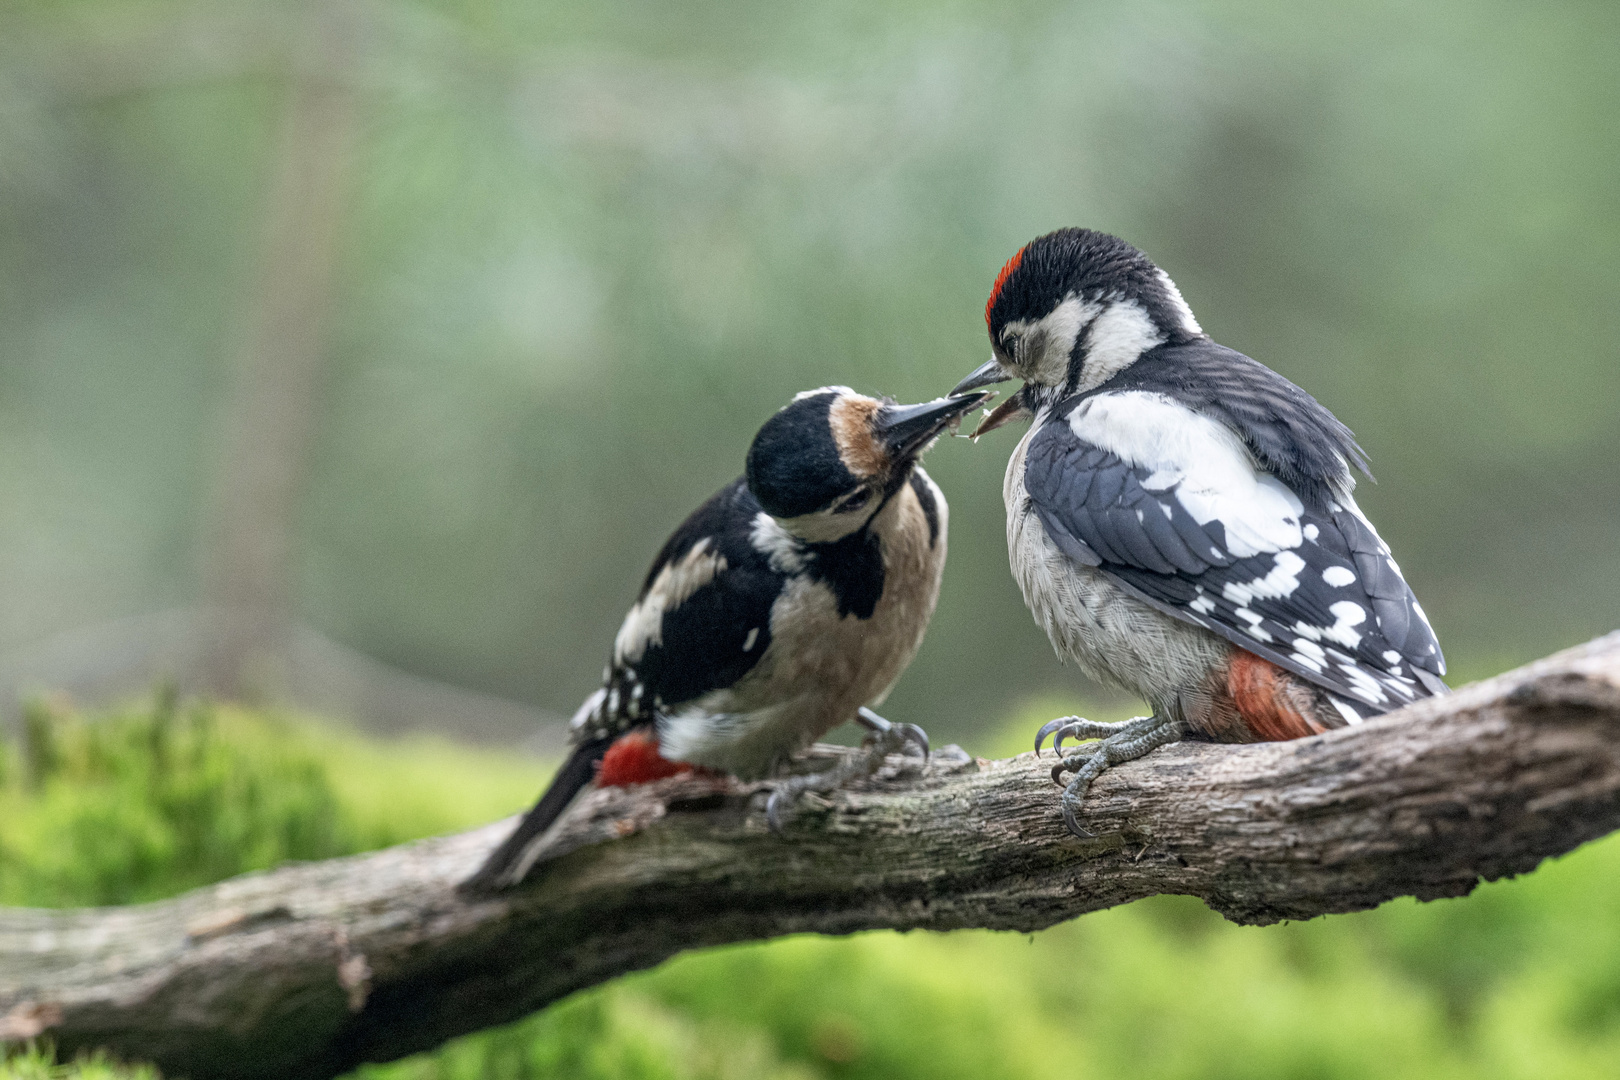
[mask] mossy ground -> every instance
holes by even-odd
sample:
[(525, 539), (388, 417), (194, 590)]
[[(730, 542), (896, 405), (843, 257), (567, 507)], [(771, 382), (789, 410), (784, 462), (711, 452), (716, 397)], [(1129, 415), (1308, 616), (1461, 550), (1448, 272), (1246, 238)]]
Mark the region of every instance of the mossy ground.
[[(803, 937), (703, 951), (578, 995), (509, 1027), (468, 1037), (408, 1061), (361, 1069), (355, 1080), (525, 1080), (544, 1077), (697, 1080), (762, 1077), (975, 1080), (1101, 1077), (1201, 1078), (1612, 1077), (1620, 1060), (1620, 840), (1594, 843), (1517, 881), (1483, 885), (1471, 898), (1427, 904), (1399, 900), (1372, 912), (1267, 928), (1232, 927), (1189, 898), (1163, 897), (1092, 915), (1035, 935), (972, 932)], [(323, 858), (477, 824), (525, 805), (546, 777), (543, 762), (424, 738), (384, 742), (284, 715), (158, 700), (88, 718), (46, 703), (30, 710), (26, 737), (0, 754), (0, 903), (55, 905), (138, 902), (283, 860)], [(54, 1066), (46, 1048), (28, 1048), (0, 1063), (0, 1076), (22, 1080), (149, 1080), (152, 1070), (96, 1060)], [(1011, 752), (1056, 704), (1044, 703), (1009, 721), (999, 751)]]

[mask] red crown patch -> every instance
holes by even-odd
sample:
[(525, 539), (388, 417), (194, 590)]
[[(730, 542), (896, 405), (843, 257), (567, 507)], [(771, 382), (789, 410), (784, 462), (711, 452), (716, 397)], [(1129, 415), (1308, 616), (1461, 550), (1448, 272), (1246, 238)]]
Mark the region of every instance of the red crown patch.
[(996, 278), (985, 309), (985, 319), (988, 330), (991, 323), (991, 313), (1006, 281), (1019, 266), (1023, 257), (1025, 249), (1021, 247), (1008, 261), (1001, 270)]

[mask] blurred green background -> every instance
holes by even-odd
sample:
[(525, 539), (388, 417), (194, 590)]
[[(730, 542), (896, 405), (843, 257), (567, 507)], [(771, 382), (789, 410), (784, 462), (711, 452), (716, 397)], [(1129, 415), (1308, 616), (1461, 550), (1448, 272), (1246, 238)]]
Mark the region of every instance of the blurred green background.
[[(1037, 233), (1081, 223), (1128, 237), (1173, 274), (1208, 332), (1300, 382), (1356, 430), (1380, 480), (1359, 493), (1428, 610), (1461, 682), (1620, 626), (1620, 4), (1491, 2), (815, 3), (460, 0), (299, 3), (7, 0), (0, 21), (0, 711), (42, 690), (94, 705), (170, 681), (184, 693), (295, 705), (369, 728), (556, 751), (559, 722), (589, 690), (649, 560), (683, 514), (738, 473), (751, 432), (797, 390), (838, 381), (912, 401), (939, 395), (985, 356), (982, 301), (1004, 259)], [(1280, 930), (1236, 931), (1173, 899), (1087, 919), (1024, 944), (988, 935), (795, 943), (695, 957), (550, 1011), (528, 1028), (406, 1076), (457, 1076), (549, 1075), (909, 1075), (839, 1045), (874, 1046), (891, 990), (941, 1038), (966, 1014), (1018, 1074), (1392, 1076), (1368, 1063), (1404, 1038), (1434, 1068), (1575, 1075), (1617, 1047), (1616, 912), (1580, 889), (1620, 896), (1620, 863), (1602, 846), (1485, 897)], [(372, 810), (395, 796), (389, 753), (448, 763), (465, 752), (446, 742), (331, 746), (312, 733), (307, 763), (264, 765), (292, 823), (257, 827), (182, 798), (101, 864), (55, 843), (81, 811), (116, 836), (151, 792), (92, 769), (33, 784), (20, 763), (0, 854), (0, 901), (109, 902), (156, 895), (285, 857), (317, 857), (488, 819), (529, 799), (544, 769), (522, 765), (495, 799), (478, 790), (496, 758), (470, 758), (461, 802), (449, 771), (434, 805), (391, 833), (322, 788), (334, 757), (371, 763)], [(1014, 435), (939, 445), (927, 463), (952, 502), (951, 564), (930, 638), (884, 711), (981, 753), (1010, 752), (1054, 701), (1109, 716), (1131, 707), (1057, 664), (1007, 575), (999, 481)], [(782, 1003), (779, 1016), (736, 1015), (698, 1003), (750, 970), (753, 998), (796, 971), (848, 990), (847, 1004)], [(1269, 1025), (1264, 1048), (1232, 1033), (1232, 1005), (1174, 1005), (1178, 970), (1249, 993)], [(944, 1076), (962, 1052), (927, 1040), (892, 1052)], [(562, 1030), (613, 1048), (598, 1060), (546, 1058)], [(248, 720), (220, 745), (277, 743)], [(713, 1055), (738, 1034), (756, 1065)], [(1004, 973), (962, 988), (962, 967)]]
[[(1302, 383), (1358, 432), (1380, 480), (1362, 493), (1465, 677), (1539, 655), (1620, 624), (1620, 8), (1611, 3), (968, 3), (685, 4), (471, 0), (313, 4), (10, 0), (0, 26), (0, 667), (10, 699), (32, 686), (136, 690), (157, 675), (270, 692), (398, 726), (436, 725), (509, 742), (583, 699), (654, 551), (686, 512), (736, 473), (756, 425), (798, 390), (837, 381), (915, 401), (938, 395), (985, 356), (982, 303), (999, 265), (1034, 234), (1073, 223), (1129, 237), (1170, 270), (1210, 333)], [(952, 558), (937, 620), (889, 711), (964, 741), (1021, 695), (1077, 686), (1032, 623), (1006, 570), (999, 487), (1012, 436), (938, 446), (928, 463), (953, 504)], [(529, 706), (423, 707), (402, 672)], [(194, 618), (201, 609), (247, 612), (254, 622), (221, 657)]]

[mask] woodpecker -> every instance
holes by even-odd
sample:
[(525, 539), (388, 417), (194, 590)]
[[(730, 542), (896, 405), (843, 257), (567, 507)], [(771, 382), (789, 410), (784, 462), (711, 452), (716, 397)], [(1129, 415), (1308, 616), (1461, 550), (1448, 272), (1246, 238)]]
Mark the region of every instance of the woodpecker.
[[(1004, 485), (1010, 565), (1027, 604), (1059, 654), (1095, 679), (1130, 691), (1151, 705), (1151, 715), (1111, 725), (1065, 716), (1040, 728), (1035, 750), (1051, 735), (1060, 759), (1052, 779), (1073, 773), (1061, 800), (1066, 825), (1086, 837), (1076, 814), (1089, 785), (1106, 768), (1183, 738), (1235, 743), (1294, 739), (1349, 725), (1445, 690), (1443, 655), (1425, 615), (1386, 545), (1354, 501), (1352, 467), (1366, 474), (1368, 462), (1349, 429), (1301, 388), (1249, 357), (1208, 338), (1169, 276), (1132, 245), (1104, 233), (1070, 227), (1035, 239), (1014, 255), (997, 277), (985, 310), (993, 357), (959, 383), (953, 394), (1017, 378), (1024, 386), (983, 419), (974, 438), (1017, 418), (1032, 420), (1008, 464)], [(1063, 741), (1095, 741), (1064, 757)]]
[(915, 725), (890, 723), (874, 712), (917, 651), (936, 604), (946, 554), (948, 510), (943, 493), (917, 462), (940, 434), (992, 394), (959, 396), (902, 406), (833, 386), (802, 393), (762, 425), (747, 454), (745, 475), (719, 491), (680, 526), (661, 549), (615, 639), (602, 684), (571, 720), (572, 752), (536, 805), (467, 885), (475, 890), (521, 883), (536, 860), (545, 831), (584, 787), (637, 784), (698, 767), (758, 779), (835, 726), (853, 720), (870, 729), (869, 750), (852, 765), (779, 782), (767, 805), (771, 827), (779, 829), (781, 808), (806, 790), (828, 790), (910, 743), (927, 753), (927, 736)]

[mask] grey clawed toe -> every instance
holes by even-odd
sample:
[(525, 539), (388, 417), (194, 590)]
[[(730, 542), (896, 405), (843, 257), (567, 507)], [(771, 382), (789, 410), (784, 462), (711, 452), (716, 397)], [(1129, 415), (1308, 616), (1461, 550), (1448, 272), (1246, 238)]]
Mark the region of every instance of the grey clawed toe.
[(1061, 756), (1063, 741), (1068, 738), (1079, 740), (1105, 739), (1116, 734), (1139, 729), (1155, 721), (1155, 717), (1137, 717), (1127, 721), (1112, 723), (1090, 721), (1073, 715), (1053, 720), (1042, 726), (1037, 733), (1034, 749), (1038, 756), (1048, 736), (1055, 736), (1053, 747)]
[[(1078, 810), (1093, 781), (1108, 767), (1141, 757), (1160, 746), (1181, 740), (1184, 734), (1179, 724), (1152, 715), (1118, 723), (1101, 723), (1074, 717), (1063, 717), (1045, 724), (1037, 734), (1035, 746), (1038, 755), (1047, 736), (1054, 736), (1054, 748), (1061, 756), (1052, 770), (1053, 783), (1064, 786), (1061, 776), (1066, 772), (1074, 773), (1063, 792), (1061, 804), (1065, 825), (1077, 836), (1090, 839), (1095, 836), (1078, 823)], [(1101, 740), (1094, 745), (1062, 757), (1062, 743), (1067, 738), (1082, 740)]]
[[(903, 751), (908, 743), (920, 749), (925, 763), (930, 759), (930, 744), (926, 732), (918, 725), (907, 723), (893, 724), (866, 707), (860, 707), (855, 721), (870, 732), (862, 745), (882, 749), (884, 755)], [(878, 764), (882, 763), (881, 755)]]
[(869, 731), (861, 751), (850, 755), (833, 767), (820, 772), (788, 777), (777, 782), (769, 797), (766, 807), (767, 823), (773, 832), (780, 833), (782, 828), (781, 816), (784, 809), (791, 806), (807, 791), (824, 792), (836, 790), (856, 779), (870, 776), (880, 769), (889, 755), (906, 752), (910, 747), (920, 751), (923, 765), (930, 759), (930, 745), (926, 732), (917, 725), (906, 723), (891, 723), (868, 708), (861, 707), (855, 721)]

